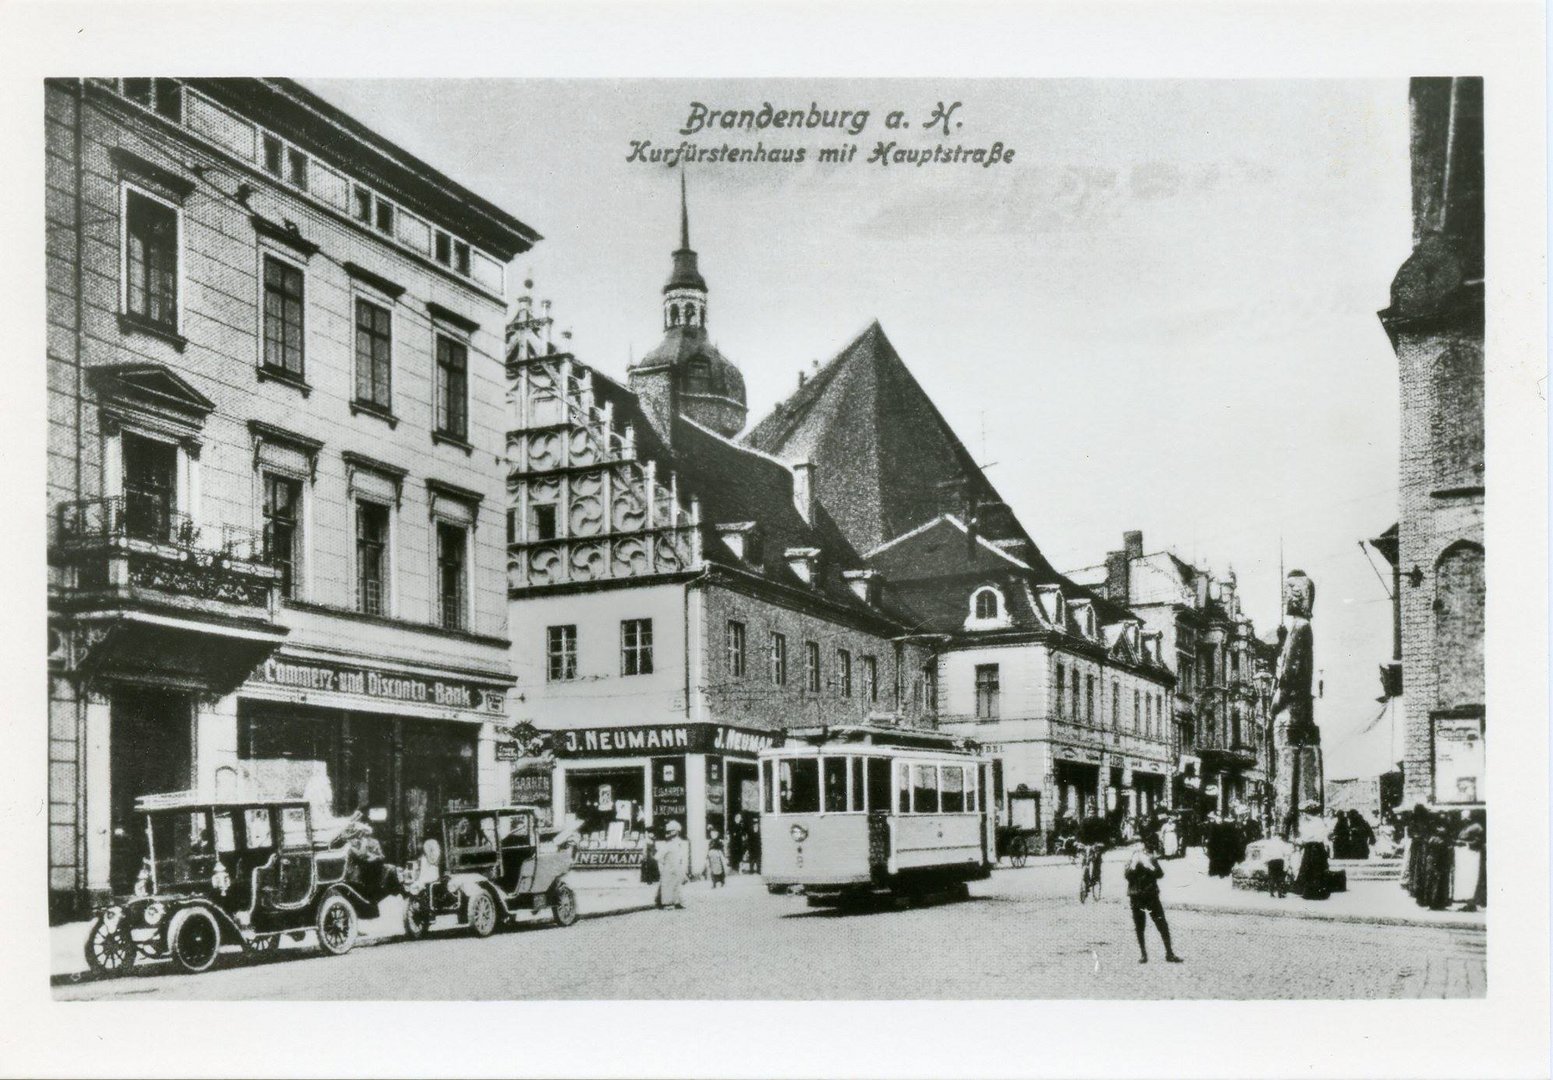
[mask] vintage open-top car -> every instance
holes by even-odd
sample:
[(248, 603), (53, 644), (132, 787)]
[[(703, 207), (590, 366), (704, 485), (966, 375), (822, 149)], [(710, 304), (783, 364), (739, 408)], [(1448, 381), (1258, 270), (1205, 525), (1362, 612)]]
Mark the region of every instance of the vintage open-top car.
[(141, 798), (136, 807), (144, 822), (146, 856), (133, 896), (116, 900), (100, 910), (90, 930), (85, 950), (89, 966), (99, 974), (126, 970), (138, 957), (169, 958), (186, 972), (200, 972), (213, 965), (222, 946), (234, 945), (256, 954), (275, 949), (281, 935), (315, 931), (322, 950), (341, 955), (353, 945), (359, 918), (376, 918), (380, 899), (401, 889), (397, 873), (382, 860), (381, 848), (354, 816), (322, 835), (315, 833), (309, 804), (301, 801), (207, 801), (187, 792)]
[(575, 894), (565, 877), (571, 868), (571, 849), (551, 831), (540, 832), (537, 811), (531, 806), (452, 810), (441, 818), (441, 841), (427, 840), (423, 857), (408, 872), (405, 930), (413, 938), (423, 936), (438, 916), (450, 915), (482, 937), (490, 935), (501, 923), (522, 914), (535, 915), (549, 907), (560, 927), (571, 926), (579, 917)]

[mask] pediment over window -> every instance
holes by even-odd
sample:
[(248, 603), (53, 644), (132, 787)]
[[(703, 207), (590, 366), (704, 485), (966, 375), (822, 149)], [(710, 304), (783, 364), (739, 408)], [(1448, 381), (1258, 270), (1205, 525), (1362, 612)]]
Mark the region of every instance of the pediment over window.
[(215, 408), (215, 404), (173, 371), (161, 365), (145, 363), (99, 366), (88, 373), (88, 379), (101, 404), (105, 419), (145, 426), (191, 440), (200, 432), (206, 418)]

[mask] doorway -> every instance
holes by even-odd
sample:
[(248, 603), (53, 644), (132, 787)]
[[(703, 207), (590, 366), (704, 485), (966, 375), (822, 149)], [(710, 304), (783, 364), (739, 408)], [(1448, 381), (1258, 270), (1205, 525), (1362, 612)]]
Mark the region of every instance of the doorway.
[(109, 760), (110, 838), (109, 881), (115, 896), (131, 892), (144, 856), (145, 842), (134, 813), (135, 801), (143, 795), (188, 789), (192, 781), (192, 701), (187, 693), (140, 687), (121, 687), (114, 692), (110, 709)]

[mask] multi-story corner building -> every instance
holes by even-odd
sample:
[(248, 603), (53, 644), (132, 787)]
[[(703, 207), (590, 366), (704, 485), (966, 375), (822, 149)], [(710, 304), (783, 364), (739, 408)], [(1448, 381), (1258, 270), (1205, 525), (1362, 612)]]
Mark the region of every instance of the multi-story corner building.
[(1057, 815), (1144, 815), (1168, 802), (1171, 759), (1166, 707), (1172, 681), (1160, 658), (1159, 643), (1130, 612), (1062, 576), (1051, 567), (913, 376), (876, 322), (752, 429), (745, 442), (765, 453), (818, 467), (819, 504), (881, 577), (886, 602), (905, 613), (916, 632), (933, 634), (938, 654), (933, 689), (941, 725), (996, 746), (1003, 761), (997, 790), (1003, 819), (1028, 828), (1052, 829)]
[(1172, 780), (1177, 805), (1223, 814), (1248, 813), (1261, 818), (1273, 812), (1271, 782), (1274, 765), (1270, 708), (1277, 647), (1258, 638), (1251, 620), (1242, 613), (1233, 575), (1223, 581), (1167, 551), (1145, 553), (1141, 531), (1124, 532), (1122, 549), (1108, 553), (1106, 562), (1074, 571), (1071, 576), (1139, 616), (1150, 632), (1159, 636), (1163, 661), (1175, 678), (1168, 711), (1173, 745)]
[(708, 339), (707, 291), (682, 204), (680, 241), (663, 295), (663, 341), (630, 368), (625, 386), (538, 337), (547, 319), (522, 300), (506, 358), (510, 395), (508, 569), (514, 665), (521, 691), (513, 717), (547, 734), (550, 753), (518, 761), (513, 781), (515, 798), (545, 805), (581, 830), (581, 865), (629, 865), (638, 859), (646, 832), (675, 819), (685, 826), (696, 867), (703, 864), (708, 826), (726, 834), (736, 815), (759, 811), (755, 753), (789, 729), (865, 722), (930, 723), (932, 652), (881, 600), (877, 581), (815, 497), (820, 481), (811, 463), (790, 465), (734, 441), (747, 412), (742, 374)]
[(539, 239), (533, 230), (289, 80), (59, 79), (47, 83), (50, 891), (56, 915), (132, 883), (142, 856), (131, 813), (137, 796), (160, 791), (307, 796), (323, 814), (366, 811), (393, 858), (401, 858), (445, 806), (506, 792), (493, 731), (511, 686), (502, 531), (504, 265)]
[(1473, 78), (1416, 78), (1411, 82), (1413, 250), (1392, 281), (1390, 305), (1378, 314), (1397, 355), (1401, 408), (1399, 520), (1392, 543), (1378, 546), (1395, 564), (1401, 669), (1400, 686), (1393, 675), (1386, 688), (1388, 698), (1404, 693), (1407, 701), (1403, 769), (1404, 803), (1471, 808), (1485, 803), (1484, 568), (1484, 318), (1483, 81)]

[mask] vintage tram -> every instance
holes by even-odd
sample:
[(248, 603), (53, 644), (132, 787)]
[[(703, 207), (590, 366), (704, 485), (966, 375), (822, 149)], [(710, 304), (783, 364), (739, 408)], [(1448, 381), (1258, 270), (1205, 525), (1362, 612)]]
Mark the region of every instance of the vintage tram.
[(813, 906), (836, 904), (876, 893), (909, 897), (941, 892), (965, 895), (967, 882), (987, 878), (996, 860), (992, 787), (993, 758), (970, 740), (936, 732), (862, 725), (789, 732), (783, 745), (760, 752), (762, 815), (762, 875), (772, 892), (801, 890)]

